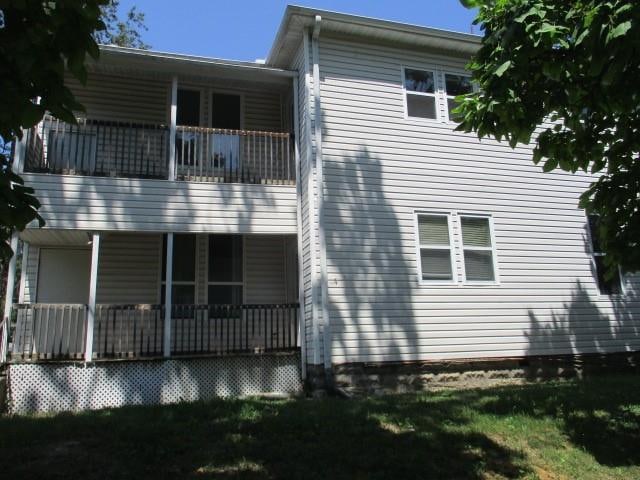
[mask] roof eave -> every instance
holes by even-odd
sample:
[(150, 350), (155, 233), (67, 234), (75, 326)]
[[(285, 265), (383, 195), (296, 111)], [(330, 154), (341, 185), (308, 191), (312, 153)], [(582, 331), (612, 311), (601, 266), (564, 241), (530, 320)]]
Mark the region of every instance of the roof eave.
[(379, 41), (394, 44), (439, 50), (463, 57), (469, 57), (479, 49), (481, 36), (437, 29), (391, 21), (295, 6), (288, 5), (268, 56), (266, 64), (273, 67), (282, 68), (289, 67), (291, 62), (293, 48), (287, 44), (294, 44), (298, 40), (305, 28), (312, 27), (316, 15), (320, 15), (322, 19), (322, 32), (327, 33), (334, 33), (366, 38), (373, 38)]

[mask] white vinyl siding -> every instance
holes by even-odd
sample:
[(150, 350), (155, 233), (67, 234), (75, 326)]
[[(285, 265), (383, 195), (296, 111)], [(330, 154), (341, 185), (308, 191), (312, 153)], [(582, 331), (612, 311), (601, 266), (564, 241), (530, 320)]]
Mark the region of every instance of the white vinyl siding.
[(158, 287), (158, 281), (160, 277), (160, 256), (162, 249), (161, 243), (162, 237), (158, 234), (119, 233), (115, 234), (103, 234), (100, 246), (98, 270), (97, 297), (97, 304), (159, 304)]
[(33, 186), (42, 205), (39, 211), (46, 222), (46, 228), (57, 229), (74, 229), (108, 231), (184, 232), (201, 233), (296, 233), (296, 189), (291, 186), (227, 184), (115, 178), (86, 177), (67, 175), (26, 174), (22, 175), (29, 186)]
[(286, 302), (285, 245), (283, 236), (262, 236), (247, 235), (245, 239), (245, 278), (244, 282), (245, 288), (245, 302), (251, 304), (280, 304)]
[(304, 293), (304, 298), (299, 300), (305, 304), (305, 314), (304, 325), (307, 361), (311, 364), (322, 364), (322, 326), (317, 322), (320, 314), (319, 307), (320, 295), (318, 289), (314, 289), (314, 281), (317, 286), (319, 267), (318, 225), (317, 198), (314, 153), (315, 138), (312, 133), (314, 128), (313, 120), (314, 116), (313, 81), (311, 58), (311, 44), (309, 40), (306, 53), (302, 42), (293, 62), (292, 69), (298, 71), (298, 82), (300, 138), (300, 176), (301, 196), (302, 239), (303, 249), (301, 263), (301, 267), (303, 271)]
[(38, 272), (40, 248), (34, 245), (25, 244), (27, 255), (26, 262), (24, 262), (21, 274), (24, 275), (24, 289), (21, 296), (21, 302), (26, 303), (36, 303), (37, 291)]
[[(497, 357), (550, 354), (625, 351), (640, 349), (640, 305), (635, 294), (617, 298), (598, 295), (586, 238), (584, 213), (577, 207), (579, 196), (593, 180), (588, 175), (559, 172), (544, 174), (531, 161), (531, 148), (520, 146), (513, 148), (453, 130), (456, 126), (447, 122), (408, 121), (404, 114), (404, 93), (401, 72), (404, 65), (427, 70), (438, 64), (444, 72), (462, 71), (467, 60), (333, 38), (327, 33), (320, 36), (320, 63), (322, 84), (323, 148), (329, 306), (332, 330), (332, 362), (337, 363)], [(415, 211), (454, 212), (483, 212), (491, 216), (495, 229), (495, 246), (499, 265), (499, 285), (424, 285), (417, 277)], [(454, 239), (456, 276), (463, 279), (462, 242)], [(637, 275), (628, 280), (629, 289), (639, 289)], [(445, 102), (441, 104), (438, 117), (446, 119)], [(452, 219), (452, 228), (459, 230), (458, 216)]]

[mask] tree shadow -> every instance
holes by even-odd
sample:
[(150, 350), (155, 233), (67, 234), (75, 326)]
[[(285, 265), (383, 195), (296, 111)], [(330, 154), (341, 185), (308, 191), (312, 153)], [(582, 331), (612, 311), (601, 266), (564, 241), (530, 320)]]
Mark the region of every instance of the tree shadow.
[(7, 467), (6, 474), (11, 476), (34, 475), (44, 478), (82, 477), (87, 478), (200, 478), (237, 479), (280, 478), (335, 479), (438, 478), (477, 479), (486, 478), (523, 478), (529, 471), (522, 454), (469, 427), (470, 420), (465, 412), (465, 399), (445, 398), (438, 402), (423, 402), (418, 396), (384, 397), (348, 402), (337, 399), (288, 401), (219, 401), (161, 407), (128, 408), (46, 418), (26, 417), (0, 419), (0, 458)]
[[(534, 380), (551, 377), (584, 377), (599, 373), (598, 382), (606, 382), (605, 374), (622, 371), (639, 373), (640, 369), (634, 345), (640, 333), (638, 323), (631, 313), (634, 305), (638, 306), (638, 292), (632, 288), (623, 295), (610, 297), (606, 303), (606, 311), (602, 311), (603, 302), (594, 300), (583, 283), (577, 280), (569, 301), (564, 304), (562, 310), (552, 312), (551, 321), (541, 321), (533, 311), (529, 310), (530, 326), (527, 336), (529, 343), (528, 355), (531, 366), (528, 370), (528, 377)], [(570, 388), (559, 385), (552, 393), (525, 395), (518, 392), (503, 397), (488, 408), (498, 413), (507, 413), (510, 404), (517, 404), (521, 411), (533, 416), (559, 415), (563, 420), (565, 432), (573, 443), (580, 446), (594, 456), (599, 463), (610, 466), (640, 465), (640, 451), (636, 448), (640, 440), (640, 413), (628, 409), (628, 401), (632, 398), (637, 401), (640, 397), (640, 392), (631, 391), (609, 395), (603, 390), (593, 391), (587, 383)], [(561, 352), (566, 355), (551, 355), (550, 352)]]

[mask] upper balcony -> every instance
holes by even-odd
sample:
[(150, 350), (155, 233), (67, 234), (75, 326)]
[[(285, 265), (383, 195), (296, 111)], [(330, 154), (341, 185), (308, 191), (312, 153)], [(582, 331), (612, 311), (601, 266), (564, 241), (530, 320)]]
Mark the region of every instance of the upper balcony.
[(27, 184), (35, 189), (47, 228), (56, 230), (180, 232), (203, 233), (296, 233), (296, 167), (294, 127), (294, 83), (297, 73), (250, 62), (237, 62), (110, 47), (102, 47), (100, 61), (90, 64), (86, 86), (69, 77), (66, 83), (86, 111), (76, 113), (77, 124), (68, 124), (48, 115), (25, 136), (20, 145), (17, 164)]
[[(66, 123), (47, 115), (38, 126), (29, 131), (26, 143), (24, 172), (148, 179), (173, 179), (181, 181), (291, 185), (295, 182), (295, 167), (291, 135), (283, 132), (240, 130), (176, 125), (175, 142), (171, 142), (171, 127), (160, 124), (150, 124), (116, 121), (105, 121), (81, 118), (76, 125)], [(172, 143), (175, 152), (173, 158), (170, 153)]]

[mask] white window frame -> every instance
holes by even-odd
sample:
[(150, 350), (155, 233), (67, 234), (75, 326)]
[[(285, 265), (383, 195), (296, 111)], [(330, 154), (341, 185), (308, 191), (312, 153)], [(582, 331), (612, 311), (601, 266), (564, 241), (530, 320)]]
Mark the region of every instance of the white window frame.
[[(458, 282), (455, 256), (455, 247), (453, 225), (451, 212), (414, 210), (414, 221), (416, 252), (418, 279), (419, 283), (423, 285), (456, 285)], [(439, 250), (449, 250), (451, 266), (452, 278), (448, 280), (423, 279), (422, 269), (421, 252), (422, 249)], [(419, 216), (426, 216), (445, 217), (447, 220), (449, 239), (449, 245), (423, 245), (420, 243), (419, 226)]]
[(241, 234), (229, 234), (232, 235), (240, 235), (241, 239), (242, 259), (243, 260), (242, 267), (242, 282), (218, 282), (209, 280), (209, 269), (210, 247), (209, 237), (216, 234), (209, 234), (206, 236), (207, 242), (206, 240), (205, 270), (206, 283), (204, 295), (206, 304), (209, 305), (209, 286), (242, 286), (242, 304), (246, 304), (246, 288), (245, 284), (246, 280), (246, 248), (245, 235)]
[[(442, 122), (440, 110), (439, 89), (438, 71), (434, 66), (420, 67), (405, 65), (401, 66), (401, 77), (403, 97), (404, 115), (405, 119), (408, 120), (422, 122)], [(407, 95), (412, 95), (433, 97), (436, 116), (436, 118), (430, 118), (409, 116), (408, 111)], [(406, 88), (406, 69), (432, 73), (434, 82), (434, 93), (408, 91)]]
[(605, 298), (619, 298), (625, 296), (627, 292), (625, 275), (623, 274), (620, 266), (617, 267), (620, 286), (620, 292), (610, 294), (602, 292), (598, 279), (598, 269), (596, 261), (596, 257), (605, 257), (607, 254), (599, 251), (595, 252), (594, 243), (589, 222), (589, 215), (585, 212), (586, 225), (587, 235), (589, 240), (590, 262), (595, 275), (594, 279), (599, 296)]
[[(493, 218), (491, 214), (471, 213), (457, 213), (460, 242), (460, 250), (462, 274), (462, 285), (487, 285), (491, 286), (496, 285), (500, 285), (500, 281), (498, 268), (497, 251), (494, 230)], [(466, 250), (471, 251), (490, 251), (492, 255), (492, 262), (494, 279), (485, 281), (477, 280), (467, 280), (466, 273), (466, 264), (464, 254)], [(491, 245), (490, 247), (464, 246), (462, 218), (478, 218), (487, 219), (489, 224)]]
[[(446, 74), (467, 77), (471, 80), (471, 74), (463, 70), (449, 69), (441, 69), (442, 79), (442, 89), (444, 101), (445, 120), (447, 123), (458, 124), (456, 121), (451, 119), (449, 115), (448, 100), (451, 99), (455, 99), (455, 95), (451, 95), (447, 92), (446, 83)], [(477, 90), (476, 84), (472, 82), (472, 92), (478, 91)]]

